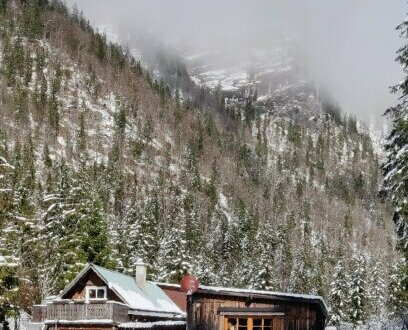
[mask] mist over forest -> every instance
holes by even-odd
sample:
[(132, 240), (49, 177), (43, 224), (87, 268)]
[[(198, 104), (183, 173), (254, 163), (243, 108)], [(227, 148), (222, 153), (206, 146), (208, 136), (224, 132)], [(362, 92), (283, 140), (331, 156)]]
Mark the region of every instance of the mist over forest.
[[(276, 47), (290, 47), (296, 54), (300, 68), (306, 72), (308, 78), (315, 83), (317, 89), (324, 89), (344, 110), (372, 123), (381, 124), (383, 111), (397, 99), (389, 93), (389, 87), (400, 81), (402, 76), (398, 64), (394, 62), (395, 52), (402, 44), (395, 27), (404, 19), (405, 0), (390, 1), (374, 0), (355, 1), (351, 0), (339, 1), (310, 0), (270, 1), (227, 0), (193, 1), (178, 0), (172, 1), (153, 0), (139, 1), (123, 0), (119, 2), (88, 0), (69, 0), (68, 3), (83, 11), (93, 24), (103, 29), (107, 28), (117, 34), (124, 45), (131, 48), (146, 35), (160, 44), (166, 46), (182, 55), (187, 54), (214, 52), (218, 53), (217, 60), (224, 65), (231, 65), (245, 61), (251, 61), (254, 51), (263, 52), (272, 56)], [(228, 56), (228, 64), (222, 61), (226, 54), (234, 54), (233, 60)], [(358, 89), (354, 86), (358, 81)]]

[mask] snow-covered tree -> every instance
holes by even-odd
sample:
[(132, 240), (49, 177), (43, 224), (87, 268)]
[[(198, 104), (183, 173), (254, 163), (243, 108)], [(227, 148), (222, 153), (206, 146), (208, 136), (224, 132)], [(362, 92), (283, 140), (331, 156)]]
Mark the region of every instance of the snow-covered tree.
[(393, 265), (390, 276), (388, 287), (388, 295), (389, 297), (387, 303), (389, 312), (393, 315), (404, 313), (408, 312), (408, 296), (407, 291), (408, 283), (408, 279), (406, 267), (406, 259), (400, 259)]
[(301, 234), (299, 238), (300, 243), (294, 250), (293, 267), (290, 280), (291, 290), (294, 292), (315, 293), (315, 283), (317, 267), (314, 263), (315, 259), (313, 255), (313, 251), (310, 222), (310, 218), (306, 217), (299, 229), (297, 227), (296, 230), (301, 230)]
[(372, 315), (379, 319), (384, 315), (385, 309), (385, 305), (387, 297), (387, 287), (384, 279), (384, 275), (382, 271), (381, 267), (378, 261), (374, 260), (369, 262), (369, 266), (368, 281), (369, 284), (368, 288), (370, 303), (370, 311)]
[(361, 252), (354, 256), (352, 263), (352, 270), (350, 278), (350, 284), (349, 293), (350, 297), (349, 312), (349, 317), (350, 321), (354, 324), (362, 324), (368, 319), (369, 315), (369, 306), (370, 300), (368, 289), (368, 285), (367, 281), (368, 277), (367, 270), (367, 261), (365, 256)]
[(396, 225), (400, 249), (405, 253), (405, 257), (408, 257), (408, 204), (407, 200), (408, 192), (408, 42), (408, 21), (406, 20), (397, 27), (406, 43), (397, 53), (397, 60), (402, 66), (405, 77), (400, 83), (392, 88), (392, 91), (399, 96), (399, 103), (387, 110), (386, 113), (392, 120), (392, 129), (388, 137), (385, 147), (387, 154), (387, 159), (383, 166), (384, 182), (384, 191), (389, 195), (394, 206), (394, 221)]
[(4, 330), (9, 330), (10, 328), (7, 319), (11, 317), (16, 316), (18, 312), (18, 307), (16, 303), (21, 292), (19, 290), (19, 283), (20, 281), (17, 272), (17, 267), (13, 265), (6, 259), (0, 255), (0, 328)]
[(186, 255), (184, 233), (182, 229), (174, 227), (171, 227), (161, 241), (160, 247), (157, 258), (156, 265), (157, 272), (156, 277), (158, 281), (179, 282), (183, 275), (189, 273), (190, 265), (188, 261), (188, 256)]
[(343, 321), (347, 320), (347, 316), (350, 300), (349, 302), (350, 286), (348, 272), (345, 261), (343, 256), (340, 256), (335, 266), (333, 271), (333, 275), (332, 279), (330, 283), (330, 288), (328, 301), (330, 308), (330, 318), (329, 323), (335, 325), (339, 325)]
[(171, 200), (171, 209), (168, 215), (168, 226), (160, 242), (160, 246), (157, 255), (155, 268), (156, 272), (155, 278), (159, 281), (179, 282), (183, 275), (189, 273), (191, 266), (190, 259), (187, 253), (185, 226), (185, 217), (182, 208), (182, 199), (181, 192), (177, 189), (175, 189), (173, 198)]
[(257, 235), (255, 239), (256, 245), (254, 251), (254, 258), (256, 258), (256, 262), (254, 263), (257, 267), (254, 278), (254, 285), (253, 285), (256, 289), (269, 290), (276, 290), (278, 285), (276, 279), (276, 275), (273, 270), (274, 268), (274, 259), (270, 257), (274, 255), (277, 243), (274, 229), (270, 221), (267, 221), (259, 227)]
[(107, 228), (100, 199), (97, 192), (88, 181), (76, 178), (74, 174), (67, 170), (63, 163), (60, 167), (60, 176), (54, 191), (46, 194), (43, 201), (47, 209), (43, 216), (43, 225), (42, 236), (46, 243), (47, 251), (54, 250), (53, 257), (45, 257), (45, 263), (49, 265), (53, 281), (50, 285), (51, 292), (60, 290), (73, 278), (86, 262), (92, 262), (102, 265), (111, 265), (110, 248), (107, 233)]
[(117, 225), (112, 230), (115, 237), (114, 244), (115, 249), (119, 262), (118, 266), (128, 272), (132, 272), (136, 261), (140, 259), (153, 267), (159, 247), (159, 216), (160, 208), (157, 191), (149, 191), (146, 201), (140, 202), (140, 196), (137, 195), (131, 200), (130, 205), (123, 218), (117, 220)]
[(19, 248), (20, 238), (21, 233), (18, 219), (15, 208), (15, 202), (11, 182), (12, 175), (15, 169), (4, 157), (6, 154), (0, 145), (0, 328), (8, 329), (8, 324), (6, 318), (11, 316), (16, 312), (16, 308), (18, 304), (18, 298), (21, 293), (19, 290), (19, 280), (17, 272), (21, 265), (20, 260), (21, 252)]

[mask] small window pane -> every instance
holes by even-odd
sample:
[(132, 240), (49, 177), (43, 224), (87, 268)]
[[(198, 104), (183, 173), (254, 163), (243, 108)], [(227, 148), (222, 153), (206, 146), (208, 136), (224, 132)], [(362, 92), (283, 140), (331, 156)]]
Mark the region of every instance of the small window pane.
[(240, 329), (247, 329), (247, 325), (248, 321), (246, 318), (242, 318), (238, 319), (239, 330)]
[(237, 319), (228, 319), (228, 330), (236, 330), (237, 328)]
[(96, 289), (89, 289), (89, 298), (92, 299), (96, 298)]
[(105, 290), (103, 289), (98, 289), (97, 292), (97, 298), (102, 299), (106, 298), (105, 297)]
[(262, 330), (262, 319), (253, 319), (253, 330)]
[(272, 326), (273, 324), (273, 320), (271, 319), (264, 319), (264, 325), (267, 326)]
[(273, 328), (273, 320), (271, 319), (264, 319), (264, 330), (272, 330)]

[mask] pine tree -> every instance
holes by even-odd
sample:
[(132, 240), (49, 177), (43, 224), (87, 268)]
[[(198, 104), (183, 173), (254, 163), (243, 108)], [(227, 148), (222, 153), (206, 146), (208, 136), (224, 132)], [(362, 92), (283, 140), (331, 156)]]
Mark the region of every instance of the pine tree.
[(17, 316), (18, 311), (18, 307), (16, 303), (20, 293), (19, 289), (19, 279), (16, 270), (18, 269), (10, 263), (5, 263), (5, 261), (0, 254), (0, 327), (4, 330), (9, 330), (10, 328), (7, 318), (13, 317)]
[(255, 239), (256, 245), (254, 250), (253, 261), (257, 266), (257, 273), (255, 276), (255, 281), (254, 286), (256, 289), (269, 290), (273, 290), (277, 289), (276, 273), (273, 271), (274, 267), (272, 256), (274, 255), (277, 243), (275, 231), (272, 225), (268, 220), (259, 227), (257, 235)]
[(157, 256), (155, 270), (156, 268), (156, 279), (162, 281), (179, 282), (183, 275), (190, 272), (191, 266), (190, 259), (187, 253), (186, 244), (185, 221), (184, 213), (180, 206), (182, 205), (181, 200), (182, 198), (180, 190), (176, 189), (171, 203), (172, 207), (171, 211), (168, 216), (168, 226), (164, 236), (162, 237), (159, 250)]
[[(398, 50), (398, 55), (396, 60), (402, 65), (405, 76), (402, 82), (392, 88), (392, 92), (399, 95), (399, 103), (386, 111), (386, 114), (393, 120), (392, 129), (388, 137), (385, 147), (387, 154), (387, 158), (383, 166), (384, 181), (383, 186), (384, 191), (389, 195), (394, 206), (394, 220), (399, 240), (399, 248), (404, 254), (406, 260), (408, 257), (408, 204), (405, 202), (408, 195), (408, 98), (408, 41), (403, 47)], [(406, 20), (396, 28), (407, 41), (408, 39), (408, 21)], [(403, 306), (408, 306), (408, 299), (405, 298), (400, 300)], [(407, 293), (403, 296), (408, 297), (408, 286), (405, 289)], [(405, 268), (408, 276), (408, 267), (406, 264)]]
[(350, 297), (349, 314), (349, 318), (352, 323), (356, 325), (365, 323), (369, 316), (369, 296), (367, 278), (368, 278), (367, 269), (367, 262), (365, 256), (361, 253), (360, 253), (353, 257), (352, 266), (353, 270), (351, 274), (350, 281)]
[(313, 249), (311, 239), (311, 233), (310, 220), (306, 215), (305, 220), (303, 225), (301, 238), (301, 243), (294, 251), (294, 265), (290, 280), (291, 282), (291, 291), (296, 292), (311, 293), (315, 292), (315, 285), (314, 281), (316, 276), (316, 267), (313, 261), (314, 259), (312, 253)]
[(330, 306), (330, 324), (337, 325), (347, 320), (347, 315), (350, 301), (349, 300), (349, 291), (350, 293), (348, 271), (346, 267), (345, 261), (343, 256), (340, 256), (335, 267), (332, 279), (330, 285), (330, 289), (328, 301)]
[(407, 296), (408, 279), (406, 267), (406, 259), (399, 259), (393, 266), (391, 271), (390, 278), (388, 286), (388, 295), (389, 297), (387, 303), (388, 310), (391, 315), (395, 315), (404, 314), (408, 311), (408, 294)]
[(0, 326), (4, 329), (8, 329), (8, 324), (6, 318), (11, 316), (17, 312), (18, 307), (18, 298), (20, 295), (19, 286), (20, 282), (17, 273), (21, 266), (19, 243), (21, 242), (19, 235), (21, 233), (17, 214), (15, 208), (15, 199), (13, 195), (12, 180), (12, 176), (15, 169), (3, 156), (7, 156), (3, 146), (0, 146), (0, 238)]
[(152, 266), (154, 265), (159, 245), (158, 241), (159, 211), (159, 206), (158, 196), (155, 191), (151, 191), (146, 202), (142, 204), (138, 202), (139, 196), (135, 197), (126, 213), (124, 220), (124, 225), (118, 228), (119, 229), (116, 248), (119, 252), (119, 259), (122, 267), (130, 272), (138, 258)]
[(51, 291), (57, 291), (63, 288), (73, 278), (86, 262), (93, 262), (103, 266), (112, 266), (113, 264), (110, 254), (110, 248), (105, 220), (101, 202), (97, 192), (91, 183), (87, 180), (87, 176), (78, 180), (74, 174), (67, 170), (66, 166), (62, 164), (60, 170), (60, 178), (54, 192), (51, 192), (44, 197), (44, 204), (48, 207), (43, 217), (43, 238), (48, 246), (48, 250), (55, 251), (54, 257), (46, 260), (54, 279), (49, 285)]
[(387, 290), (386, 285), (380, 264), (378, 261), (374, 260), (370, 262), (370, 270), (368, 280), (369, 288), (368, 293), (369, 291), (370, 307), (370, 314), (374, 316), (375, 318), (380, 319), (383, 317), (385, 309), (386, 295)]

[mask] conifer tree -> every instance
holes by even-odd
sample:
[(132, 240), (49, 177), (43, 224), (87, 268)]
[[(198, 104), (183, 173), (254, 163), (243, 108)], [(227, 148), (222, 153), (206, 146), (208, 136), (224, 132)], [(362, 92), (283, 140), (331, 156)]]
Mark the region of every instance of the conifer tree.
[(388, 296), (387, 304), (388, 310), (391, 315), (395, 315), (404, 314), (407, 312), (407, 303), (408, 299), (407, 292), (408, 280), (408, 276), (406, 272), (406, 259), (400, 259), (392, 266), (389, 283), (388, 284)]
[(343, 256), (341, 255), (338, 260), (334, 270), (333, 276), (330, 285), (330, 289), (328, 301), (330, 306), (330, 318), (329, 322), (334, 325), (338, 325), (342, 322), (347, 320), (349, 304), (350, 303), (349, 298), (350, 300), (349, 293), (350, 293), (349, 282), (350, 281), (346, 267), (345, 261)]
[(156, 256), (158, 247), (159, 206), (160, 208), (157, 194), (155, 191), (150, 191), (147, 201), (143, 205), (137, 202), (138, 197), (131, 201), (131, 205), (124, 220), (124, 226), (121, 232), (123, 236), (118, 238), (120, 246), (118, 248), (121, 252), (120, 257), (126, 268), (130, 269), (139, 258), (148, 264), (154, 266)]
[(181, 200), (182, 199), (181, 192), (177, 189), (175, 189), (173, 199), (171, 203), (172, 208), (168, 216), (168, 225), (166, 233), (161, 240), (156, 262), (156, 278), (160, 281), (170, 281), (179, 282), (183, 275), (189, 272), (191, 265), (189, 257), (187, 253), (186, 244), (185, 221), (184, 212), (180, 206), (182, 205)]
[(47, 210), (43, 217), (44, 227), (43, 236), (49, 246), (55, 252), (54, 256), (57, 260), (48, 260), (54, 280), (50, 285), (51, 289), (58, 291), (64, 287), (76, 274), (86, 262), (93, 262), (103, 266), (113, 266), (110, 254), (110, 248), (107, 233), (107, 229), (99, 196), (91, 184), (84, 179), (78, 180), (73, 173), (68, 172), (64, 164), (61, 165), (59, 181), (54, 191), (45, 196), (44, 202), (47, 206)]
[(380, 264), (377, 260), (371, 260), (369, 269), (370, 269), (368, 280), (368, 288), (370, 303), (370, 312), (375, 318), (380, 319), (384, 316), (386, 298), (387, 298), (386, 294), (387, 290), (386, 285)]
[(10, 263), (5, 263), (5, 258), (4, 260), (0, 254), (0, 326), (3, 330), (7, 330), (11, 329), (10, 325), (7, 319), (11, 317), (16, 317), (18, 313), (18, 307), (16, 302), (20, 293), (18, 289), (19, 283), (19, 279), (17, 273), (17, 267), (16, 267)]
[(369, 314), (369, 296), (367, 278), (368, 280), (367, 267), (367, 262), (365, 256), (360, 252), (353, 258), (352, 265), (352, 270), (350, 278), (350, 291), (349, 318), (352, 323), (356, 325), (365, 323), (368, 318)]
[[(387, 152), (387, 157), (386, 161), (383, 165), (384, 182), (383, 186), (384, 190), (389, 196), (394, 206), (394, 220), (399, 240), (399, 248), (404, 254), (406, 260), (408, 257), (408, 205), (406, 201), (408, 194), (408, 94), (408, 21), (406, 20), (397, 27), (397, 29), (406, 42), (404, 46), (397, 51), (398, 56), (396, 60), (402, 65), (405, 77), (400, 83), (392, 88), (392, 92), (399, 96), (399, 103), (387, 110), (386, 113), (392, 120), (392, 129), (387, 139), (385, 149)], [(400, 300), (404, 306), (408, 306), (408, 299), (406, 298)], [(408, 265), (405, 265), (405, 271), (408, 276)], [(403, 296), (408, 297), (408, 287), (406, 287), (407, 293)]]
[(254, 255), (253, 257), (255, 265), (257, 265), (257, 269), (254, 278), (255, 281), (254, 286), (256, 289), (269, 290), (273, 290), (277, 289), (276, 273), (273, 272), (274, 266), (272, 256), (274, 255), (277, 243), (275, 235), (275, 231), (272, 225), (268, 220), (259, 227), (257, 235), (255, 239), (256, 245), (254, 249)]
[(17, 275), (18, 270), (21, 266), (21, 262), (20, 258), (21, 252), (19, 248), (20, 239), (19, 234), (21, 234), (17, 213), (15, 207), (15, 198), (13, 194), (12, 179), (15, 168), (4, 157), (8, 155), (1, 144), (0, 149), (0, 240), (0, 327), (7, 330), (9, 326), (6, 319), (16, 313), (18, 307), (18, 298), (21, 293), (19, 290), (20, 281)]

